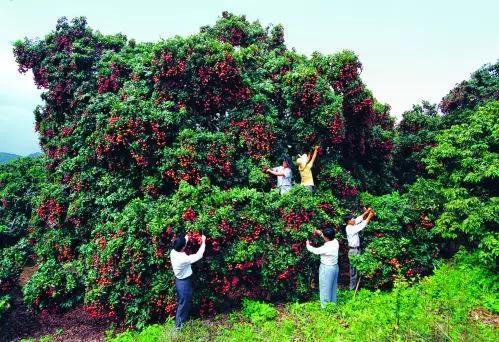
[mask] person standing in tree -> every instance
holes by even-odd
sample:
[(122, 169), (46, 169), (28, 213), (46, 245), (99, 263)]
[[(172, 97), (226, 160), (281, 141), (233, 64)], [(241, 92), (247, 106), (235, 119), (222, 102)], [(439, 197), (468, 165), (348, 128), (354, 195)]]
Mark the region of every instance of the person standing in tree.
[(288, 158), (284, 157), (282, 162), (282, 166), (277, 167), (270, 169), (268, 169), (265, 171), (277, 177), (277, 186), (281, 195), (287, 192), (291, 189), (292, 185), (292, 171), (290, 167), (290, 163)]
[(319, 278), (319, 286), (321, 307), (324, 308), (328, 302), (336, 303), (337, 299), (336, 293), (337, 291), (338, 276), (339, 272), (338, 261), (339, 244), (335, 236), (334, 230), (330, 227), (324, 229), (324, 232), (317, 230), (314, 233), (324, 238), (325, 242), (322, 246), (317, 248), (310, 245), (310, 240), (305, 241), (307, 250), (316, 255), (320, 255)]
[[(346, 229), (345, 229), (347, 237), (349, 249), (348, 254), (349, 258), (353, 255), (357, 255), (361, 253), (360, 240), (359, 233), (366, 227), (373, 217), (374, 213), (372, 209), (368, 208), (363, 214), (355, 218), (351, 213), (345, 216)], [(358, 277), (358, 273), (356, 269), (350, 264), (350, 289), (352, 290), (356, 288), (357, 281)]]
[(193, 293), (191, 280), (192, 272), (191, 264), (192, 264), (200, 260), (203, 256), (206, 246), (205, 242), (206, 238), (203, 234), (201, 238), (203, 240), (197, 253), (188, 256), (184, 251), (188, 241), (188, 235), (184, 236), (178, 236), (173, 242), (173, 248), (170, 254), (172, 268), (175, 275), (175, 282), (177, 293), (177, 308), (175, 320), (175, 324), (176, 328), (181, 328), (182, 326), (188, 319), (191, 306)]
[(313, 193), (315, 188), (314, 181), (311, 169), (315, 161), (318, 152), (319, 146), (315, 146), (311, 159), (309, 154), (303, 154), (297, 159), (297, 163), (301, 178), (301, 184), (306, 187), (309, 191)]

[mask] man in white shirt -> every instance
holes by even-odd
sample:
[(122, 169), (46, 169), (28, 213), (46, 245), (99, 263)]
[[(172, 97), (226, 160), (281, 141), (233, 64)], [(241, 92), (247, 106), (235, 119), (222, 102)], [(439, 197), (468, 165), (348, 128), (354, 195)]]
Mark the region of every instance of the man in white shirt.
[(187, 255), (184, 250), (188, 240), (187, 234), (185, 237), (181, 236), (177, 237), (173, 242), (173, 248), (170, 254), (172, 268), (176, 278), (177, 302), (177, 308), (175, 320), (175, 325), (178, 329), (186, 322), (189, 316), (190, 309), (192, 302), (192, 284), (191, 279), (192, 271), (191, 264), (192, 264), (200, 260), (203, 256), (206, 246), (205, 242), (207, 238), (202, 234), (202, 243), (197, 253), (191, 255)]
[[(370, 207), (364, 213), (356, 218), (350, 214), (345, 216), (346, 230), (345, 228), (348, 242), (349, 249), (348, 256), (360, 254), (360, 241), (359, 234), (367, 225), (371, 220), (374, 215), (374, 213)], [(356, 269), (350, 265), (350, 288), (351, 290), (355, 289), (357, 282), (358, 274)]]
[(306, 241), (306, 246), (307, 250), (314, 254), (319, 255), (321, 261), (319, 269), (319, 286), (321, 307), (324, 308), (328, 302), (336, 303), (337, 299), (336, 292), (337, 292), (338, 274), (339, 274), (338, 259), (339, 244), (335, 237), (335, 231), (329, 227), (322, 232), (316, 229), (315, 234), (322, 236), (325, 241), (324, 245), (316, 248), (316, 247), (311, 246), (309, 240)]

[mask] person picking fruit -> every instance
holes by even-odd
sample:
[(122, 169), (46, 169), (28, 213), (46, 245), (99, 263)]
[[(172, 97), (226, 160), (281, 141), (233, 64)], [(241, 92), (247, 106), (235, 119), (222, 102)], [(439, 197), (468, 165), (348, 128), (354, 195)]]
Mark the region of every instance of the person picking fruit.
[(292, 186), (292, 171), (290, 167), (291, 163), (287, 157), (283, 157), (282, 166), (277, 167), (270, 169), (264, 171), (278, 177), (277, 178), (277, 187), (281, 195), (288, 192)]
[[(350, 259), (350, 255), (356, 255), (360, 254), (360, 239), (359, 234), (368, 224), (374, 216), (374, 211), (369, 207), (363, 214), (355, 218), (352, 214), (345, 215), (345, 219), (346, 227), (345, 229), (347, 237), (349, 249), (348, 254)], [(350, 289), (352, 290), (356, 288), (357, 281), (358, 277), (358, 273), (356, 269), (350, 264)]]
[(299, 157), (296, 162), (297, 163), (301, 178), (301, 184), (304, 186), (312, 193), (314, 192), (315, 186), (313, 177), (311, 169), (315, 161), (318, 152), (319, 146), (315, 146), (311, 159), (309, 154), (304, 154)]
[(339, 270), (338, 261), (339, 244), (335, 236), (335, 232), (331, 227), (327, 227), (324, 231), (317, 230), (313, 233), (320, 236), (326, 241), (322, 246), (316, 248), (310, 245), (310, 240), (305, 241), (307, 250), (316, 255), (320, 255), (319, 278), (319, 286), (321, 307), (324, 308), (328, 302), (336, 303), (337, 299), (337, 287)]
[(173, 241), (172, 246), (173, 248), (170, 254), (171, 263), (175, 278), (175, 282), (177, 293), (177, 308), (175, 320), (175, 327), (179, 329), (188, 319), (191, 306), (193, 293), (191, 280), (192, 272), (191, 264), (192, 264), (200, 260), (203, 256), (206, 246), (206, 236), (202, 235), (201, 239), (202, 241), (200, 248), (195, 254), (188, 255), (184, 252), (188, 241), (188, 235), (184, 236), (179, 236)]

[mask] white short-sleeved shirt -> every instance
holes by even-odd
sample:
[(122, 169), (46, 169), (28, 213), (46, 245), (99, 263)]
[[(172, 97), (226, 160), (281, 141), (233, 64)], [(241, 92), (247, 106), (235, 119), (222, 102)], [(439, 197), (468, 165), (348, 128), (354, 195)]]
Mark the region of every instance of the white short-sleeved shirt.
[(320, 255), (321, 263), (328, 266), (332, 266), (337, 264), (338, 262), (339, 245), (338, 240), (334, 239), (326, 242), (321, 246), (316, 248), (311, 246), (307, 244), (307, 250), (316, 255)]
[(292, 172), (290, 168), (284, 168), (280, 166), (272, 169), (274, 170), (272, 171), (280, 173), (284, 173), (284, 176), (277, 176), (277, 187), (285, 186), (286, 187), (291, 187), (292, 185)]
[(357, 248), (360, 247), (360, 243), (359, 232), (364, 229), (367, 225), (368, 222), (364, 220), (362, 215), (355, 219), (355, 224), (353, 225), (347, 225), (346, 227), (346, 231), (348, 243), (349, 247), (353, 248)]
[[(178, 252), (173, 249), (170, 253), (171, 264), (175, 276), (179, 279), (184, 279), (192, 275), (192, 271), (191, 264), (196, 262), (202, 258), (205, 250), (205, 243), (202, 243), (197, 253), (188, 256), (185, 252)], [(188, 239), (186, 235), (186, 243)]]

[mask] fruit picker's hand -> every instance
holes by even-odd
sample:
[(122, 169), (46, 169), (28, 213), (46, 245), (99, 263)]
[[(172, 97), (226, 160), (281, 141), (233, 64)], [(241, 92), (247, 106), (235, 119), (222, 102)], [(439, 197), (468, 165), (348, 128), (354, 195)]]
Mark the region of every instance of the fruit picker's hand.
[(315, 230), (314, 232), (314, 236), (315, 235), (323, 237), (323, 232), (320, 230)]
[(368, 216), (367, 219), (368, 222), (370, 222), (373, 218), (375, 214), (373, 211), (371, 211)]
[(202, 235), (201, 239), (203, 244), (204, 243), (206, 242), (206, 236), (204, 235)]

